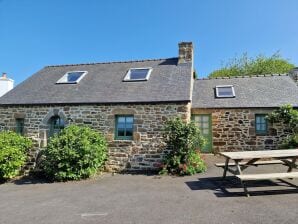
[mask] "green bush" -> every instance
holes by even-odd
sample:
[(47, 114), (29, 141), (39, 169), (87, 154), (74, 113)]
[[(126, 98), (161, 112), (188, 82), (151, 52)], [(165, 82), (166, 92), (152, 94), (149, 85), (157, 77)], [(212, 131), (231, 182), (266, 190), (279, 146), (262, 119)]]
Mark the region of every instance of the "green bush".
[(281, 123), (285, 125), (285, 129), (286, 129), (290, 132), (286, 139), (279, 146), (279, 148), (284, 149), (298, 148), (298, 111), (294, 109), (291, 105), (287, 104), (286, 104), (275, 110), (267, 116), (267, 119), (272, 123)]
[(199, 153), (194, 151), (191, 151), (188, 156), (188, 160), (185, 166), (184, 167), (183, 174), (187, 175), (191, 175), (202, 172), (206, 171), (206, 166)]
[(107, 146), (105, 138), (99, 133), (87, 127), (83, 127), (72, 125), (62, 130), (59, 134), (57, 134), (51, 138), (47, 148), (43, 152), (43, 159), (41, 166), (47, 178), (58, 181), (77, 180), (90, 177), (96, 173), (99, 169), (103, 167), (104, 163), (107, 158)]
[(294, 134), (293, 134), (287, 137), (282, 143), (279, 147), (281, 149), (297, 149), (298, 147), (298, 133)]
[(295, 110), (291, 105), (287, 104), (286, 104), (275, 110), (267, 116), (267, 119), (272, 123), (283, 123), (294, 133), (298, 133), (298, 110)]
[(28, 151), (32, 145), (32, 141), (31, 140), (13, 132), (9, 131), (2, 131), (4, 132), (0, 132), (0, 179), (7, 179), (12, 178), (18, 175), (21, 168), (25, 163), (27, 159), (28, 155)]
[(202, 136), (199, 129), (193, 122), (187, 123), (183, 122), (181, 118), (176, 118), (166, 122), (164, 129), (164, 133), (165, 141), (172, 150), (166, 155), (163, 168), (160, 172), (160, 174), (168, 173), (182, 175), (191, 175), (196, 173), (205, 171), (206, 167), (204, 162), (196, 151), (200, 148), (205, 144), (205, 140)]

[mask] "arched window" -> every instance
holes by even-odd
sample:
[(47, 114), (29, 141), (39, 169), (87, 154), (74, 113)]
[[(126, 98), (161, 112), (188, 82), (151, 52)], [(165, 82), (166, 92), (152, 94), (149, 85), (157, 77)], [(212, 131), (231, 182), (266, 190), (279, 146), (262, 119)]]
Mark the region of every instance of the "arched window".
[(65, 123), (63, 119), (58, 116), (54, 116), (50, 118), (49, 123), (49, 135), (50, 137), (54, 135), (56, 133), (61, 132), (59, 131), (65, 127)]

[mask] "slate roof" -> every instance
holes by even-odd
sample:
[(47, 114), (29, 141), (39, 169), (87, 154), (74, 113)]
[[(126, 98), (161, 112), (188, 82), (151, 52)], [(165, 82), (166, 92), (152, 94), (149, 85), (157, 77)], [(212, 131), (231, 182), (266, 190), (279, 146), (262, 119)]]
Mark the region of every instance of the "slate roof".
[[(269, 75), (269, 76), (225, 78), (195, 80), (194, 83), (192, 108), (247, 108), (251, 107), (255, 108), (268, 107), (278, 107), (284, 104), (288, 103), (295, 107), (298, 107), (298, 87), (290, 77), (286, 75)], [(215, 87), (218, 85), (233, 85), (234, 87), (236, 98), (215, 98)]]
[[(0, 104), (4, 105), (27, 104), (55, 104), (100, 103), (124, 103), (147, 102), (168, 102), (191, 101), (191, 95), (190, 93), (192, 76), (191, 71), (192, 63), (178, 64), (177, 66), (178, 58), (169, 58), (167, 59), (146, 60), (138, 61), (118, 62), (85, 64), (50, 66), (44, 68), (29, 78), (2, 97), (0, 99)], [(153, 68), (149, 81), (139, 82), (123, 82), (124, 77), (130, 68), (141, 68), (144, 67), (151, 67)], [(88, 74), (77, 84), (55, 84), (67, 71), (88, 71)]]

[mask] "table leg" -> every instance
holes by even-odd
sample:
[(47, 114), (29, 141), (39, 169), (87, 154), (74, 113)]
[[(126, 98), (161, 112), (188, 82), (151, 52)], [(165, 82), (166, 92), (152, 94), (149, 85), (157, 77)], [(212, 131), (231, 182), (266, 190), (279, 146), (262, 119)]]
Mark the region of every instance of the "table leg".
[(235, 160), (236, 168), (236, 170), (240, 176), (242, 173), (242, 171), (240, 166), (239, 163), (241, 160)]
[(250, 195), (247, 189), (246, 185), (244, 181), (241, 181), (241, 184), (244, 190), (244, 192), (246, 196), (247, 197), (251, 196)]
[[(235, 160), (236, 168), (236, 173), (237, 171), (240, 176), (242, 173), (241, 166), (240, 168), (239, 162), (242, 160)], [(244, 192), (246, 196), (247, 197), (249, 197), (250, 196), (245, 183), (244, 181), (240, 180), (242, 186), (244, 190)]]
[(229, 162), (229, 158), (226, 158), (224, 171), (223, 174), (223, 179), (227, 178), (226, 177), (226, 175), (228, 168)]
[(293, 159), (292, 157), (292, 162), (288, 164), (290, 164), (290, 165), (287, 171), (287, 172), (291, 172), (293, 168), (294, 166), (295, 168), (296, 159), (297, 159), (295, 156)]

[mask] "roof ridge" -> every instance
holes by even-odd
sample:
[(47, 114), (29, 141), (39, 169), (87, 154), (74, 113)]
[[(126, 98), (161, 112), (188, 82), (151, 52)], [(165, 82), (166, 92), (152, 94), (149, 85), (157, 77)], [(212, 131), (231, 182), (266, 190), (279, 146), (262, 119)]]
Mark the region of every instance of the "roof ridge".
[(106, 64), (123, 63), (141, 62), (152, 61), (170, 60), (178, 59), (176, 58), (178, 57), (170, 57), (172, 58), (167, 58), (151, 59), (134, 60), (120, 61), (103, 62), (84, 63), (72, 64), (50, 65), (44, 67), (46, 68), (49, 67), (57, 67), (72, 66), (89, 65)]
[(214, 77), (208, 78), (210, 77), (199, 78), (196, 80), (206, 80), (223, 79), (233, 79), (250, 78), (266, 77), (281, 76), (288, 76), (288, 73), (285, 73), (281, 74), (272, 74), (256, 75), (250, 75), (236, 76), (232, 76), (228, 77), (230, 76), (222, 77), (215, 77), (213, 78)]

